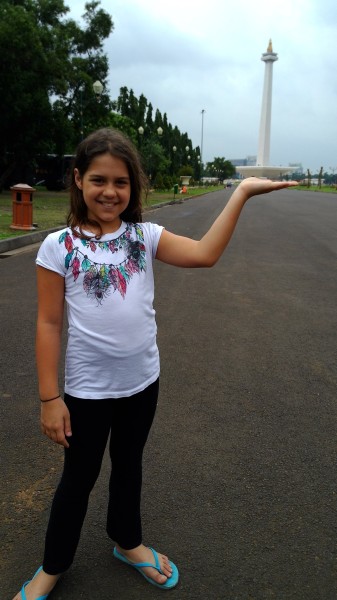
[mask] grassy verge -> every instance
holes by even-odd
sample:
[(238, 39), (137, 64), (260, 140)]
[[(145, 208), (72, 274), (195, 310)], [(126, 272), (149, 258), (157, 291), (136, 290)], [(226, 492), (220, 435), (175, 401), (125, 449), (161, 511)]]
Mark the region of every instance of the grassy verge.
[(300, 191), (322, 192), (331, 193), (337, 193), (337, 187), (335, 186), (324, 186), (322, 185), (320, 189), (318, 186), (312, 186), (308, 187), (303, 185), (299, 185), (298, 187), (291, 188)]
[[(54, 192), (48, 191), (42, 188), (38, 188), (34, 193), (33, 200), (33, 222), (38, 225), (37, 230), (44, 230), (65, 225), (69, 205), (69, 192)], [(28, 231), (12, 230), (10, 228), (13, 212), (11, 191), (5, 191), (0, 194), (0, 239), (15, 237), (29, 233)], [(154, 205), (175, 200), (180, 200), (182, 196), (178, 194), (174, 197), (173, 192), (154, 192), (149, 194), (144, 204), (144, 209), (149, 208)], [(222, 185), (217, 187), (201, 188), (191, 188), (188, 193), (188, 196), (195, 196), (222, 189)]]

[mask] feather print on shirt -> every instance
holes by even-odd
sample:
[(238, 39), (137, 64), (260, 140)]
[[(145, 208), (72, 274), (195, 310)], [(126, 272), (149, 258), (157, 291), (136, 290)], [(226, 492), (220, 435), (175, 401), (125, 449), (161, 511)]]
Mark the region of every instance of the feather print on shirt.
[[(118, 238), (108, 241), (99, 241), (80, 239), (74, 234), (66, 231), (59, 236), (59, 244), (63, 243), (67, 251), (65, 258), (65, 266), (67, 270), (71, 269), (74, 281), (78, 279), (80, 272), (83, 272), (83, 288), (89, 298), (95, 299), (100, 305), (111, 290), (119, 292), (124, 299), (127, 292), (127, 286), (134, 275), (146, 270), (146, 252), (143, 231), (140, 225), (126, 224), (126, 230)], [(125, 258), (117, 264), (107, 263), (98, 263), (88, 257), (84, 252), (87, 247), (94, 253), (99, 249), (114, 254), (123, 250)], [(131, 239), (132, 229), (135, 233), (137, 239)], [(75, 244), (80, 243), (80, 247)]]

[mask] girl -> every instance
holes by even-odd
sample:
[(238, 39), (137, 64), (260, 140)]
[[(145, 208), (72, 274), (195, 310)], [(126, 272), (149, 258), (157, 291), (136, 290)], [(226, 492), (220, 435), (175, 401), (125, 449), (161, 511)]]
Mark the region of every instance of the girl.
[[(90, 493), (98, 476), (108, 437), (111, 460), (107, 532), (115, 544), (113, 556), (136, 569), (152, 584), (162, 589), (170, 589), (178, 583), (178, 568), (164, 555), (143, 545), (140, 510), (143, 450), (151, 427), (157, 403), (159, 376), (159, 361), (153, 303), (154, 289), (152, 263), (154, 258), (181, 267), (211, 267), (217, 262), (229, 242), (245, 202), (252, 196), (291, 186), (297, 182), (275, 182), (253, 178), (245, 179), (234, 192), (221, 214), (200, 241), (175, 235), (152, 223), (142, 223), (141, 200), (146, 181), (136, 149), (124, 135), (112, 129), (100, 129), (80, 143), (74, 163), (71, 184), (71, 206), (66, 228), (47, 237), (39, 250), (36, 262), (38, 286), (37, 359), (42, 431), (53, 441), (64, 446), (64, 470), (53, 501), (46, 537), (43, 564), (30, 582), (25, 583), (13, 600), (45, 600), (61, 575), (71, 566), (79, 540)], [(59, 395), (58, 374), (64, 307), (66, 301), (68, 312), (68, 336), (64, 396)]]

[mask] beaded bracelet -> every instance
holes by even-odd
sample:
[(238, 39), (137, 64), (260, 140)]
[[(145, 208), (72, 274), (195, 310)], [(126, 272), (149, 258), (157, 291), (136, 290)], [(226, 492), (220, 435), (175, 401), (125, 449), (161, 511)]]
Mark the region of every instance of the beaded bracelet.
[(42, 403), (49, 402), (56, 399), (60, 398), (60, 394), (56, 396), (49, 399), (43, 400), (40, 398), (40, 400)]

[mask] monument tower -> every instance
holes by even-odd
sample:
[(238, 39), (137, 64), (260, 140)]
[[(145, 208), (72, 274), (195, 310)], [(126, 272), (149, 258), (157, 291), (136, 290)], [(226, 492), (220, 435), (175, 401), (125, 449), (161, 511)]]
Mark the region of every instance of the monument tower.
[(256, 164), (265, 166), (269, 165), (270, 153), (270, 142), (271, 120), (272, 94), (273, 63), (278, 60), (277, 54), (273, 51), (271, 39), (266, 52), (262, 54), (261, 60), (265, 62), (265, 68), (264, 83), (262, 101), (261, 114), (257, 160)]
[(271, 39), (266, 52), (262, 54), (261, 60), (265, 63), (265, 70), (260, 122), (258, 150), (256, 166), (239, 166), (235, 169), (244, 177), (254, 176), (261, 177), (266, 177), (274, 179), (279, 178), (281, 175), (291, 171), (291, 167), (269, 166), (270, 154), (271, 111), (272, 105), (272, 91), (273, 69), (273, 63), (278, 60), (278, 55), (273, 50)]

